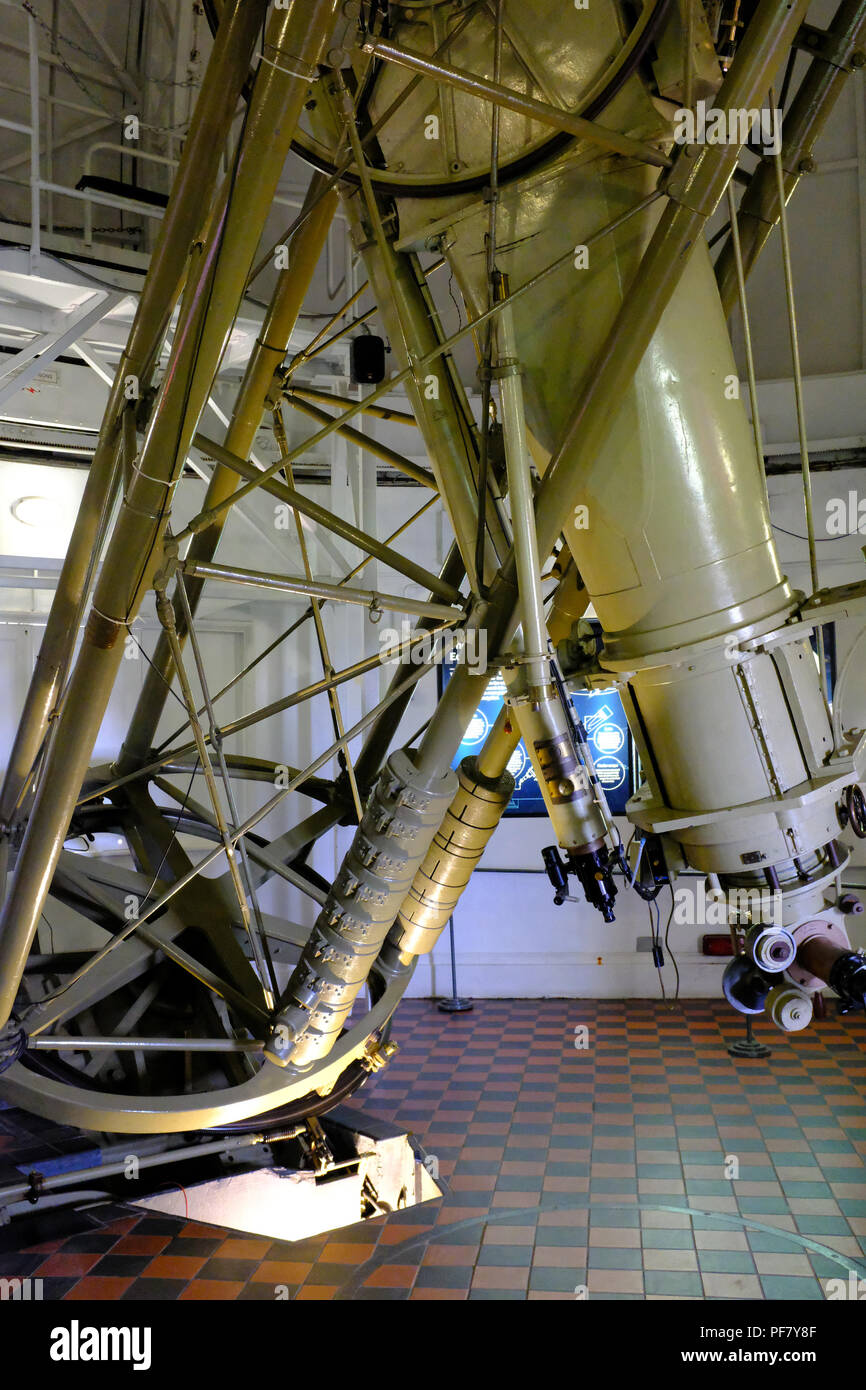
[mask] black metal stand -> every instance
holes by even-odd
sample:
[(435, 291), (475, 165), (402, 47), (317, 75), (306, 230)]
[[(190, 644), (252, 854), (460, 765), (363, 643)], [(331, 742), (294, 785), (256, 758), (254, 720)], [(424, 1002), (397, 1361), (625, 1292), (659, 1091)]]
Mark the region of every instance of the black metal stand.
[(772, 1056), (772, 1051), (770, 1047), (760, 1042), (754, 1038), (751, 1015), (746, 1015), (746, 1037), (733, 1043), (727, 1049), (731, 1056), (743, 1058), (766, 1058)]
[(452, 996), (448, 998), (442, 998), (436, 1003), (439, 1011), (447, 1013), (459, 1013), (471, 1011), (474, 1007), (472, 1001), (458, 996), (457, 991), (454, 931), (453, 915), (449, 920), (452, 990)]

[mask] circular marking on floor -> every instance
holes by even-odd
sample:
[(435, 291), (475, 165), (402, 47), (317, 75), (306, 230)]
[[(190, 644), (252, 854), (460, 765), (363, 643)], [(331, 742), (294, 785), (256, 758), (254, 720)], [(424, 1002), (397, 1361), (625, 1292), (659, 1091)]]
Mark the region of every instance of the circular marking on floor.
[[(590, 1203), (551, 1199), (535, 1206), (517, 1209), (508, 1208), (479, 1217), (468, 1218), (451, 1223), (433, 1232), (391, 1245), (381, 1252), (377, 1252), (357, 1268), (349, 1279), (336, 1292), (335, 1301), (352, 1299), (369, 1275), (383, 1265), (440, 1241), (446, 1244), (450, 1234), (478, 1226), (483, 1228), (497, 1222), (512, 1224), (523, 1218), (532, 1217), (541, 1213), (560, 1210), (586, 1210), (591, 1218), (592, 1207)], [(833, 1262), (860, 1278), (866, 1277), (866, 1267), (808, 1237), (781, 1229), (739, 1214), (711, 1212), (668, 1204), (600, 1202), (596, 1207), (607, 1210), (666, 1212), (721, 1221), (785, 1239)]]

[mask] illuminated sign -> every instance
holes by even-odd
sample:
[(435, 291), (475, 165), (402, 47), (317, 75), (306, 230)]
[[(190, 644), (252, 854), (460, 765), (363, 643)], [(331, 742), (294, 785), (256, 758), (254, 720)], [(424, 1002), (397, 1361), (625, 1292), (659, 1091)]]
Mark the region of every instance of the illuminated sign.
[[(620, 696), (614, 687), (599, 691), (581, 691), (571, 696), (577, 718), (582, 721), (587, 735), (587, 742), (600, 781), (613, 814), (624, 815), (626, 802), (633, 792), (635, 761), (631, 737)], [(497, 674), (491, 680), (456, 753), (453, 766), (457, 767), (462, 759), (479, 752), (504, 703), (506, 689), (503, 675)], [(521, 740), (509, 761), (508, 768), (515, 780), (515, 790), (505, 814), (511, 816), (546, 815), (543, 798), (525, 747)], [(456, 663), (456, 654), (452, 653), (440, 668), (442, 690), (451, 677)]]

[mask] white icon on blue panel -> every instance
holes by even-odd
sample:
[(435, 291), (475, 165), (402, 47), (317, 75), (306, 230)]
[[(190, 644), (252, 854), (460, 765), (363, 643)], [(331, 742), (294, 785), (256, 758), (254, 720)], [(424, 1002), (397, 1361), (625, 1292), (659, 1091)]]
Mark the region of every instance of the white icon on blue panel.
[(625, 735), (622, 729), (616, 724), (608, 722), (602, 725), (593, 732), (592, 741), (599, 752), (603, 754), (612, 755), (621, 751), (625, 742)]
[(463, 743), (471, 746), (475, 746), (483, 741), (487, 734), (490, 727), (490, 721), (480, 708), (475, 713), (464, 734)]
[(522, 744), (518, 744), (508, 761), (507, 768), (517, 783), (527, 763), (527, 756), (524, 748)]
[(507, 766), (515, 781), (514, 793), (518, 793), (527, 783), (532, 783), (536, 781), (531, 763), (522, 743), (517, 746), (509, 761)]
[(584, 726), (589, 734), (591, 734), (604, 723), (612, 718), (614, 711), (604, 704), (600, 709), (587, 716), (584, 721)]
[(627, 768), (620, 760), (614, 757), (606, 756), (595, 761), (595, 770), (603, 789), (607, 792), (619, 789), (624, 785), (627, 775)]

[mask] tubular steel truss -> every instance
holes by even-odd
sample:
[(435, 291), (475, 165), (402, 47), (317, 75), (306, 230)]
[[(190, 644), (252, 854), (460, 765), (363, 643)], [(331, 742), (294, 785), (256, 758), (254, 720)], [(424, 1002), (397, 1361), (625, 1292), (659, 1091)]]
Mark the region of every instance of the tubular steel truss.
[[(349, 1093), (380, 1063), (388, 1025), (420, 950), (410, 900), (449, 815), (462, 795), (470, 810), (486, 798), (491, 828), (508, 799), (505, 768), (516, 739), (497, 727), (471, 782), (458, 786), (450, 766), (469, 718), (496, 667), (525, 664), (530, 687), (544, 686), (547, 658), (540, 578), (583, 494), (584, 480), (711, 217), (737, 172), (740, 145), (675, 146), (666, 127), (628, 135), (614, 99), (641, 86), (647, 53), (681, 25), (670, 0), (647, 3), (624, 42), (617, 22), (600, 68), (598, 30), (576, 68), (581, 99), (564, 105), (561, 73), (544, 71), (511, 3), (413, 4), (430, 51), (390, 32), (388, 6), (325, 0), (226, 0), (164, 221), (110, 399), (0, 797), (3, 846), (12, 870), (0, 920), (0, 1063), (3, 1092), (34, 1110), (105, 1132), (194, 1130), (274, 1111), (282, 1124)], [(535, 495), (522, 440), (521, 322), (542, 290), (568, 294), (573, 245), (518, 279), (497, 268), (509, 235), (499, 204), (502, 189), (559, 163), (623, 182), (579, 244), (587, 253), (642, 236), (640, 263), (557, 436)], [(843, 3), (831, 28), (833, 63), (817, 57), (799, 91), (779, 163), (753, 175), (718, 265), (723, 301), (730, 308), (770, 231), (839, 89), (866, 28), (866, 3)], [(242, 296), (274, 256), (255, 258), (289, 151), (314, 165), (304, 207), (278, 246), (289, 246), (221, 443), (210, 438), (202, 418)], [(306, 495), (292, 471), (326, 441), (341, 436), (426, 490), (409, 519), (381, 540)], [(209, 671), (197, 614), (206, 582), (276, 591), (310, 600), (300, 617), (219, 689)], [(795, 42), (807, 0), (760, 0), (742, 34), (715, 103), (724, 112), (761, 106)], [(399, 369), (358, 401), (330, 395), (298, 380), (304, 368), (377, 311), (390, 337)], [(274, 573), (216, 561), (220, 539), (241, 502), (264, 492), (288, 510), (302, 572)], [(290, 355), (293, 335), (340, 201), (369, 276), (303, 350)], [(153, 602), (161, 630), (125, 740), (110, 767), (90, 763), (135, 617)], [(303, 768), (232, 753), (231, 738), (322, 695), (334, 738)], [(415, 747), (389, 751), (417, 682), (432, 670), (432, 637), (482, 631), (490, 657), (486, 672), (458, 668)], [(466, 322), (448, 335), (440, 327), (430, 285), (449, 254), (448, 229), (480, 204), (484, 293), (462, 284)], [(322, 676), (230, 720), (220, 704), (286, 641), (312, 633)], [(323, 611), (342, 604), (411, 615), (416, 628), (408, 640), (335, 669)], [(439, 575), (411, 556), (411, 527), (441, 504), (455, 542)], [(197, 513), (179, 523), (172, 504), (190, 449), (202, 449), (215, 465)], [(278, 919), (262, 907), (262, 888), (277, 877), (322, 908), (313, 929)], [(384, 697), (349, 727), (341, 694), (349, 681), (403, 659)], [(357, 430), (362, 415), (418, 425), (429, 468)], [(341, 824), (359, 827), (344, 866), (331, 886), (308, 866), (310, 847)], [(318, 534), (357, 548), (364, 557), (337, 579), (316, 578), (307, 538)], [(451, 354), (473, 339), (481, 361), (485, 412), (474, 421)], [(70, 852), (73, 837), (108, 830), (126, 844), (130, 868)], [(298, 792), (322, 804), (270, 842), (257, 828)], [(354, 581), (377, 561), (427, 596), (417, 599)], [(41, 926), (59, 908), (81, 943), (49, 953)], [(493, 459), (490, 381), (500, 382), (507, 466)], [(471, 115), (490, 157), (462, 161), (458, 111)], [(263, 467), (250, 456), (262, 420), (272, 421), (280, 457)], [(227, 180), (220, 184), (219, 159), (240, 100), (247, 108)], [(442, 164), (424, 163), (424, 116), (434, 113)], [(170, 692), (184, 707), (180, 724), (157, 742)], [(174, 309), (178, 309), (167, 372), (157, 383), (156, 366)], [(302, 416), (315, 423), (302, 443), (290, 444), (285, 420)], [(414, 166), (398, 133), (419, 124)], [(268, 794), (244, 817), (238, 788)], [(412, 210), (421, 203), (437, 211), (415, 235)], [(412, 415), (384, 401), (405, 386)], [(479, 828), (466, 853), (473, 864), (486, 841)], [(694, 74), (685, 48), (685, 91), (692, 102)], [(351, 314), (364, 292), (379, 305)], [(561, 563), (561, 596), (575, 576)], [(369, 1007), (352, 1010), (366, 985)]]

